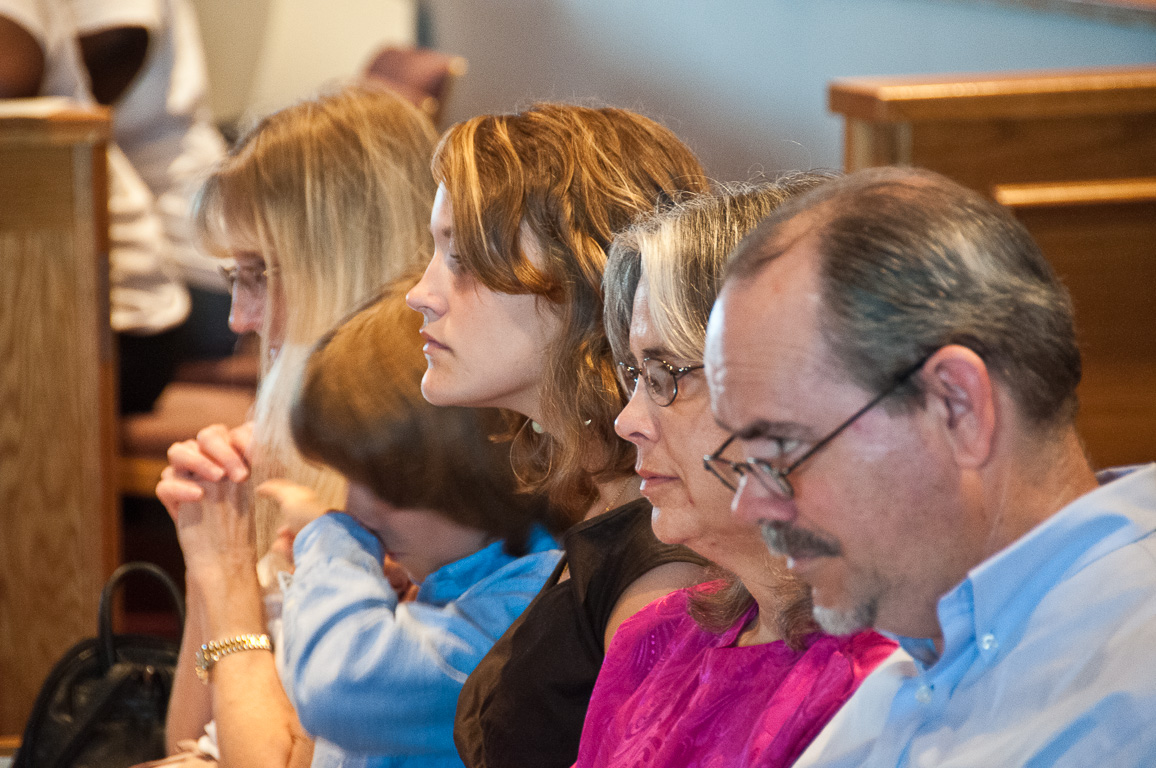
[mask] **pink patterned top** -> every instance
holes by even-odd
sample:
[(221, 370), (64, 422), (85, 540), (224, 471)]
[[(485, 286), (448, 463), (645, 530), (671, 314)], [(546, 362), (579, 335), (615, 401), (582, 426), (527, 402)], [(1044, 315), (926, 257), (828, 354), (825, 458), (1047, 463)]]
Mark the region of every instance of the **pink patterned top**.
[(747, 647), (734, 646), (740, 633), (757, 611), (757, 606), (720, 636), (699, 627), (687, 613), (689, 590), (679, 590), (651, 604), (622, 625), (611, 644), (594, 689), (583, 730), (576, 768), (663, 768), (689, 766), (724, 768), (789, 766), (855, 690), (862, 680), (895, 649), (895, 643), (869, 630), (846, 638), (819, 634), (810, 637), (808, 649), (794, 652), (782, 641)]

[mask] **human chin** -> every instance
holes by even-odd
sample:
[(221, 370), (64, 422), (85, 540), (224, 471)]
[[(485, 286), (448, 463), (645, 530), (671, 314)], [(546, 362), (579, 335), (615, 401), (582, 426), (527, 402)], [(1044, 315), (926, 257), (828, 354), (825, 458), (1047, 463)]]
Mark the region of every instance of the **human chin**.
[(875, 626), (879, 612), (880, 598), (884, 591), (878, 575), (872, 572), (852, 568), (844, 556), (830, 558), (820, 558), (810, 563), (808, 567), (793, 569), (796, 574), (810, 585), (813, 605), (813, 617), (824, 631), (833, 635), (849, 635), (863, 629)]
[(454, 391), (452, 384), (448, 381), (444, 371), (439, 371), (432, 361), (427, 363), (427, 369), (421, 380), (421, 392), (426, 401), (435, 406), (450, 406), (463, 404), (458, 393)]
[(656, 538), (667, 544), (688, 544), (693, 526), (688, 525), (688, 516), (694, 513), (687, 507), (691, 506), (685, 502), (680, 503), (673, 498), (673, 493), (644, 494), (652, 504), (652, 528)]

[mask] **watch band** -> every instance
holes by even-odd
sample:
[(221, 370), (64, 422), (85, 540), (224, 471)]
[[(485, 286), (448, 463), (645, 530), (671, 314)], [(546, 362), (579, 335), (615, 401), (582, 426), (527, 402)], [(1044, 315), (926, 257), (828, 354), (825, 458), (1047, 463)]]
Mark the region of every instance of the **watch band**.
[(215, 663), (224, 657), (235, 652), (253, 650), (263, 650), (272, 651), (271, 641), (267, 634), (247, 634), (238, 635), (224, 640), (211, 641), (202, 645), (196, 654), (196, 671), (198, 678), (207, 685), (209, 681), (209, 671)]

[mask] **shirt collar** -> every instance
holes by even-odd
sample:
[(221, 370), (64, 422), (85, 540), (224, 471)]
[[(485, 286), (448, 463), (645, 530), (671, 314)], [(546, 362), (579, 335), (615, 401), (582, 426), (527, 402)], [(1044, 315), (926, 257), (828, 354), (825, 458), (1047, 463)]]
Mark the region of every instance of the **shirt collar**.
[[(448, 564), (428, 576), (420, 586), (417, 599), (423, 602), (439, 605), (447, 603), (458, 598), (467, 590), (483, 579), (518, 559), (504, 551), (504, 541), (499, 540), (466, 557)], [(540, 526), (534, 526), (527, 540), (527, 554), (547, 551), (557, 548), (557, 542)]]
[[(1056, 584), (1096, 559), (1156, 530), (1156, 464), (1139, 467), (1114, 468), (1097, 474), (1101, 486), (1070, 503), (1003, 550), (973, 568), (962, 583), (939, 599), (938, 616), (944, 639), (943, 658), (953, 657), (974, 640), (980, 654), (991, 664), (1016, 644), (1034, 608)], [(940, 660), (929, 639), (899, 637), (901, 647), (928, 668)]]

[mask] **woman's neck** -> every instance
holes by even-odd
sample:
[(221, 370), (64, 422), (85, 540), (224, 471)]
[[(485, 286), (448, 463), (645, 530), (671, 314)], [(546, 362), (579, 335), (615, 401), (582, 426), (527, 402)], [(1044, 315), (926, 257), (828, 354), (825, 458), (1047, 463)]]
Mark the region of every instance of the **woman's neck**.
[(735, 644), (742, 647), (766, 644), (783, 639), (778, 620), (778, 615), (782, 608), (774, 590), (768, 589), (762, 584), (752, 581), (743, 581), (744, 585), (751, 593), (758, 607), (758, 612), (740, 634)]
[(598, 497), (590, 507), (583, 518), (587, 520), (610, 511), (640, 497), (639, 487), (642, 480), (636, 474), (631, 473), (626, 476), (613, 479), (597, 485), (599, 493)]
[(782, 639), (778, 616), (784, 607), (781, 603), (783, 592), (779, 579), (785, 568), (769, 552), (757, 532), (752, 535), (734, 536), (725, 541), (720, 541), (717, 551), (699, 552), (738, 578), (750, 593), (758, 607), (757, 614), (739, 635), (736, 644), (742, 646), (766, 644)]

